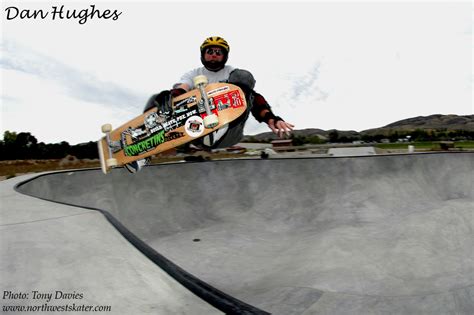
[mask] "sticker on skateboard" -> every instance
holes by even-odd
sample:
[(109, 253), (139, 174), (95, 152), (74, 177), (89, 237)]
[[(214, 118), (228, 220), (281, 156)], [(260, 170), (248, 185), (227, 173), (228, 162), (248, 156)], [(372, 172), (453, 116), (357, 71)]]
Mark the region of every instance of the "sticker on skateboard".
[(241, 89), (234, 85), (226, 83), (217, 83), (207, 84), (207, 77), (199, 76), (194, 79), (196, 88), (172, 100), (172, 110), (168, 112), (161, 112), (155, 108), (151, 109), (121, 126), (113, 130), (109, 123), (101, 127), (105, 136), (97, 142), (102, 171), (106, 174), (114, 167), (118, 167), (179, 146), (215, 131), (234, 120), (244, 113), (247, 107), (245, 96)]

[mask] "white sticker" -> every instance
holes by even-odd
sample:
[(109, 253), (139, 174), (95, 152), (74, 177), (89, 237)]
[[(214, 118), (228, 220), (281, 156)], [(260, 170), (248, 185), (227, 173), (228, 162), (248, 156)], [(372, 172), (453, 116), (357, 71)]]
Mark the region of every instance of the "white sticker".
[(216, 89), (212, 90), (208, 92), (207, 91), (207, 95), (211, 96), (211, 95), (221, 92), (229, 90), (229, 86), (224, 86), (220, 87)]
[(203, 119), (199, 116), (192, 116), (187, 119), (187, 120), (185, 124), (185, 132), (191, 137), (198, 137), (203, 133), (204, 129)]

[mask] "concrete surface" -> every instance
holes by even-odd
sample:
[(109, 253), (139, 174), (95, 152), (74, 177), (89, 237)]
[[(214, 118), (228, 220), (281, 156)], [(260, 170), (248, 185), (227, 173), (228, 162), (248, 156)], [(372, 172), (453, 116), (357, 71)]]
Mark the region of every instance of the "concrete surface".
[(336, 148), (329, 148), (328, 153), (328, 155), (335, 156), (335, 157), (346, 156), (356, 156), (375, 155), (376, 153), (375, 148), (371, 146), (367, 146), (369, 147), (358, 147)]
[[(106, 176), (95, 170), (59, 173), (41, 176), (19, 186), (18, 190), (23, 193), (61, 202), (106, 210), (138, 238), (191, 274), (217, 289), (259, 309), (276, 314), (474, 314), (474, 190), (474, 153), (444, 153), (435, 154), (300, 159), (238, 160), (152, 166), (133, 176), (119, 169)], [(155, 296), (155, 314), (208, 314), (207, 305), (200, 303), (141, 256), (96, 212), (31, 199), (8, 190), (4, 196), (28, 201), (2, 206), (2, 257), (9, 257), (6, 265), (2, 258), (2, 288), (28, 289), (61, 285), (69, 289), (82, 290), (102, 304), (112, 303), (127, 304), (129, 308), (146, 308)], [(144, 299), (120, 300), (136, 290), (143, 294)], [(153, 290), (160, 290), (164, 282), (169, 288), (168, 294), (153, 294)], [(104, 297), (96, 292), (108, 287)], [(189, 312), (186, 307), (202, 307)], [(137, 266), (147, 266), (144, 272)], [(234, 308), (231, 313), (243, 313)], [(80, 280), (85, 274), (89, 280)], [(76, 268), (82, 272), (71, 272)]]
[[(51, 307), (68, 305), (102, 307), (111, 307), (111, 312), (96, 312), (103, 314), (223, 314), (191, 293), (153, 263), (122, 237), (100, 212), (44, 201), (21, 194), (13, 190), (14, 185), (34, 176), (28, 175), (0, 182), (0, 275), (1, 313), (10, 314), (60, 314), (65, 312), (50, 312), (46, 308), (33, 311), (7, 311), (3, 308), (8, 306), (41, 307), (46, 304)], [(52, 298), (47, 298), (47, 294), (52, 294)], [(19, 294), (23, 294), (23, 298), (18, 298)], [(65, 294), (77, 294), (72, 297)]]

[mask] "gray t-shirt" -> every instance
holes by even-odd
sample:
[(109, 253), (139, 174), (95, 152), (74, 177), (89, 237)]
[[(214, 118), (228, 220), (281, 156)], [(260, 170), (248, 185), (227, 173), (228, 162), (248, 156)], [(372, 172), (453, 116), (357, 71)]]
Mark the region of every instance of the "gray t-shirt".
[(236, 68), (225, 64), (224, 68), (216, 72), (210, 71), (203, 67), (197, 68), (190, 71), (184, 74), (180, 79), (179, 84), (185, 84), (189, 85), (190, 89), (194, 89), (194, 85), (193, 80), (194, 77), (200, 75), (205, 75), (208, 79), (208, 83), (213, 83), (224, 82), (228, 80), (230, 73)]

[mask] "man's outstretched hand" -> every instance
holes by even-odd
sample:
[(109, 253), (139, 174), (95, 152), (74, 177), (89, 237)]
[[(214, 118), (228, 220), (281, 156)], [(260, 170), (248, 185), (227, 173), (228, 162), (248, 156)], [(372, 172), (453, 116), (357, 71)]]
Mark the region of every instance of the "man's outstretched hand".
[(294, 127), (295, 126), (291, 124), (282, 120), (278, 120), (277, 119), (276, 124), (274, 119), (269, 119), (268, 124), (269, 128), (277, 135), (281, 138), (283, 138), (283, 134), (289, 137)]

